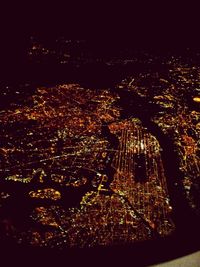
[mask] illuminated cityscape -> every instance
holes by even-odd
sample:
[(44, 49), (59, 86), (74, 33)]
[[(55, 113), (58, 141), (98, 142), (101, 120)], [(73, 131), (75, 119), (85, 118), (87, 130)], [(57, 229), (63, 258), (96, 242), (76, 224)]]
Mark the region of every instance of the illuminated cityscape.
[(179, 169), (182, 174), (182, 178), (179, 182), (183, 184), (186, 196), (192, 209), (199, 215), (199, 204), (200, 204), (198, 195), (200, 190), (199, 183), (199, 163), (200, 165), (199, 156), (199, 118), (200, 114), (198, 105), (199, 101), (199, 67), (193, 65), (190, 67), (182, 64), (173, 58), (166, 63), (169, 65), (169, 75), (167, 78), (160, 76), (156, 72), (156, 79), (154, 78), (156, 85), (156, 90), (154, 90), (152, 94), (147, 86), (138, 89), (138, 83), (140, 83), (149, 77), (144, 75), (137, 80), (131, 77), (127, 80), (123, 81), (119, 87), (122, 88), (128, 84), (128, 90), (136, 92), (136, 94), (140, 95), (144, 98), (147, 98), (149, 102), (154, 104), (160, 108), (160, 111), (150, 118), (173, 143), (174, 149), (177, 152), (179, 161)]
[[(110, 76), (116, 76), (110, 70), (118, 65), (122, 74), (125, 69), (126, 73), (117, 78), (111, 86), (96, 85), (82, 80), (62, 82), (59, 80), (49, 85), (43, 81), (38, 85), (33, 85), (29, 82), (18, 85), (13, 89), (10, 85), (2, 86), (1, 96), (8, 104), (2, 102), (0, 112), (0, 204), (1, 215), (0, 219), (2, 235), (9, 237), (19, 244), (51, 248), (76, 248), (107, 247), (115, 245), (133, 244), (145, 241), (160, 240), (174, 235), (177, 231), (176, 214), (177, 210), (174, 192), (178, 190), (195, 216), (200, 216), (199, 136), (200, 132), (199, 88), (200, 80), (200, 68), (194, 62), (175, 55), (157, 56), (144, 51), (115, 57), (90, 56), (84, 41), (59, 39), (49, 47), (32, 39), (27, 54), (29, 64), (37, 69), (38, 66), (51, 66), (76, 70), (76, 74), (84, 70), (88, 80), (93, 79), (86, 70), (91, 71), (91, 66), (104, 66)], [(174, 154), (177, 161), (177, 170), (172, 173)]]

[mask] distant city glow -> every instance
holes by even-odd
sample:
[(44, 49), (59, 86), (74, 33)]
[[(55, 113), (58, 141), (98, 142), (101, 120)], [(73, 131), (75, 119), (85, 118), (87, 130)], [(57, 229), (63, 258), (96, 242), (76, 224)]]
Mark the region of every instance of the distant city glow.
[(199, 103), (200, 101), (200, 97), (194, 97), (193, 99), (194, 101)]

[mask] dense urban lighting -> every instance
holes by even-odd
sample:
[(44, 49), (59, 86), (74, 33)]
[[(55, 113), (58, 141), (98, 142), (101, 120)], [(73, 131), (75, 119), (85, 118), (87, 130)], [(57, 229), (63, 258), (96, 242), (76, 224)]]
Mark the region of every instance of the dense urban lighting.
[[(4, 233), (19, 243), (42, 247), (57, 248), (82, 248), (131, 244), (141, 241), (154, 240), (172, 236), (176, 231), (175, 200), (174, 192), (182, 192), (192, 212), (198, 216), (200, 215), (200, 204), (198, 195), (200, 191), (199, 161), (200, 153), (199, 147), (200, 125), (199, 97), (200, 69), (194, 64), (184, 62), (183, 58), (176, 56), (156, 56), (143, 52), (139, 55), (119, 57), (92, 58), (79, 48), (86, 44), (82, 42), (61, 39), (56, 42), (55, 49), (34, 41), (28, 52), (27, 58), (32, 62), (46, 66), (46, 61), (54, 64), (62, 69), (64, 64), (76, 69), (91, 63), (103, 64), (107, 71), (118, 64), (126, 69), (128, 64), (140, 66), (128, 72), (112, 86), (88, 86), (80, 82), (58, 82), (53, 85), (34, 86), (33, 90), (28, 93), (29, 83), (21, 84), (13, 89), (14, 98), (0, 110), (0, 202), (1, 222), (4, 226)], [(10, 86), (6, 86), (0, 95), (5, 98), (11, 94)], [(154, 66), (159, 63), (159, 69)]]

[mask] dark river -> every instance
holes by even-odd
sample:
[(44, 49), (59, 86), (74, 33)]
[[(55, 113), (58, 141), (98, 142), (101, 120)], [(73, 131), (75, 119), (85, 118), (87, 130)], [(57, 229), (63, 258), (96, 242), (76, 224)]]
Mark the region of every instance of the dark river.
[[(151, 117), (159, 110), (153, 104), (149, 104), (147, 100), (130, 92), (117, 90), (115, 86), (118, 83), (129, 74), (136, 74), (142, 71), (154, 68), (159, 70), (159, 65), (148, 65), (140, 63), (128, 64), (129, 65), (117, 64), (110, 67), (104, 63), (83, 64), (80, 67), (70, 66), (63, 67), (55, 65), (49, 66), (44, 65), (30, 64), (24, 69), (26, 74), (14, 79), (10, 82), (12, 89), (8, 95), (3, 97), (1, 104), (1, 109), (8, 107), (10, 102), (23, 102), (24, 97), (32, 94), (37, 86), (49, 86), (64, 83), (80, 83), (81, 86), (91, 88), (110, 88), (119, 94), (120, 98), (118, 104), (122, 109), (121, 118), (124, 119), (132, 117), (138, 117), (142, 122), (143, 126), (147, 128), (150, 133), (156, 137), (159, 142), (162, 149), (161, 154), (167, 179), (168, 188), (173, 209), (172, 217), (176, 225), (176, 230), (173, 236), (160, 241), (134, 245), (131, 247), (132, 251), (140, 253), (143, 249), (150, 256), (147, 251), (149, 247), (153, 245), (160, 254), (161, 258), (166, 257), (173, 257), (196, 250), (199, 246), (199, 225), (200, 219), (195, 216), (190, 209), (185, 197), (181, 183), (181, 174), (178, 167), (178, 156), (169, 137), (165, 136), (158, 126), (151, 121)], [(1, 182), (2, 188), (8, 189), (16, 193), (5, 208), (4, 212), (12, 215), (17, 221), (19, 226), (24, 227), (25, 218), (37, 203), (26, 196), (28, 192), (33, 186), (37, 189), (37, 185), (16, 185), (16, 183), (11, 183)], [(82, 196), (92, 188), (90, 184), (86, 184), (83, 188), (70, 190), (63, 192), (63, 199), (59, 203), (69, 206), (78, 205)], [(109, 141), (112, 148), (117, 148), (118, 142), (115, 136), (110, 133), (108, 128), (105, 124), (102, 128), (102, 133)], [(111, 177), (115, 174), (109, 162), (104, 172)], [(17, 88), (20, 93), (20, 98), (15, 95), (15, 88), (24, 83), (30, 84), (25, 87)], [(119, 251), (129, 251), (130, 247), (125, 246)], [(177, 245), (177, 250), (173, 251), (171, 247), (172, 243)], [(51, 186), (56, 189), (55, 185), (49, 182), (48, 186)], [(52, 204), (46, 201), (46, 205)], [(167, 255), (165, 249), (169, 250)], [(108, 187), (111, 180), (109, 178)], [(6, 80), (2, 83), (6, 84)]]

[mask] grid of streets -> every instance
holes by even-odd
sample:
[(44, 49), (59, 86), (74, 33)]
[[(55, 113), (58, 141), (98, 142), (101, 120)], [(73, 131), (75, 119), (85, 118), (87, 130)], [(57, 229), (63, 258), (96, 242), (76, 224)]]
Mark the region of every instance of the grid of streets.
[[(98, 245), (110, 245), (151, 239), (171, 234), (175, 228), (170, 215), (172, 211), (169, 198), (165, 174), (160, 152), (161, 148), (157, 139), (142, 124), (138, 118), (122, 119), (120, 114), (121, 109), (118, 104), (119, 96), (115, 93), (108, 89), (91, 89), (83, 88), (77, 84), (65, 84), (52, 87), (37, 88), (36, 92), (22, 104), (12, 104), (9, 109), (1, 111), (0, 116), (1, 132), (0, 155), (1, 164), (0, 169), (2, 223), (4, 223), (6, 234), (15, 238), (20, 243), (27, 243), (38, 246), (57, 247), (90, 247)], [(22, 211), (22, 219), (25, 223), (21, 225), (20, 215), (14, 213), (12, 209), (16, 204)]]

